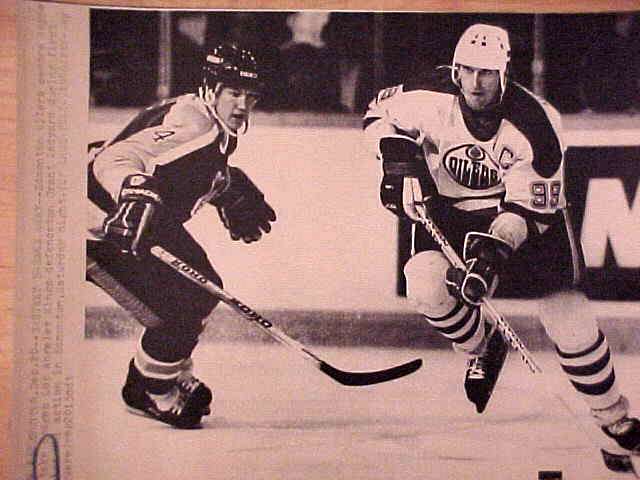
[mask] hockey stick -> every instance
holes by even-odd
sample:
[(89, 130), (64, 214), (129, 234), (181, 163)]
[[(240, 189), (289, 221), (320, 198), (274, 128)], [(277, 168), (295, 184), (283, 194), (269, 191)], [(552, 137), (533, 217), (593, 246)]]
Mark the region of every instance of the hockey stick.
[(251, 308), (215, 284), (204, 275), (191, 266), (159, 246), (153, 246), (150, 251), (154, 256), (180, 274), (224, 302), (245, 318), (261, 328), (277, 341), (291, 348), (313, 363), (318, 369), (342, 385), (353, 386), (365, 386), (393, 380), (405, 376), (414, 372), (422, 366), (422, 359), (417, 359), (407, 363), (379, 371), (355, 372), (339, 370), (320, 358), (306, 347), (286, 334), (280, 329)]
[[(542, 371), (538, 364), (536, 363), (531, 354), (517, 334), (497, 310), (489, 299), (485, 297), (482, 301), (482, 305), (512, 348), (518, 351), (523, 361), (531, 371), (533, 373), (541, 373)], [(426, 207), (422, 201), (416, 201), (414, 195), (414, 204), (419, 215), (420, 222), (438, 245), (447, 259), (454, 267), (466, 270), (466, 266), (435, 223), (428, 215)]]

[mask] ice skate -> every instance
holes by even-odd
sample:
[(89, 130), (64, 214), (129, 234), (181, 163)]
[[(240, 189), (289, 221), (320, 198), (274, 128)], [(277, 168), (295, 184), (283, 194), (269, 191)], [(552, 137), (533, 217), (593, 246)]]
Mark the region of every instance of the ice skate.
[(168, 381), (172, 384), (166, 392), (161, 394), (154, 394), (147, 390), (149, 381), (137, 370), (132, 359), (130, 363), (128, 376), (122, 391), (122, 398), (130, 411), (150, 417), (178, 428), (186, 429), (199, 427), (202, 417), (211, 413), (210, 406), (213, 396), (211, 390), (203, 383), (193, 376), (189, 370), (183, 372), (176, 380)]
[(471, 402), (475, 404), (477, 412), (482, 413), (485, 409), (497, 382), (499, 374), (504, 364), (508, 352), (508, 348), (496, 326), (492, 326), (486, 322), (485, 327), (488, 332), (486, 339), (486, 346), (482, 354), (470, 358), (468, 363), (464, 386), (467, 397)]
[(636, 477), (640, 477), (632, 459), (632, 457), (640, 455), (640, 419), (625, 416), (620, 420), (609, 426), (602, 427), (602, 431), (610, 438), (614, 440), (620, 448), (620, 451), (613, 451), (606, 449), (601, 449), (605, 465), (611, 470), (615, 472), (626, 473), (633, 473)]

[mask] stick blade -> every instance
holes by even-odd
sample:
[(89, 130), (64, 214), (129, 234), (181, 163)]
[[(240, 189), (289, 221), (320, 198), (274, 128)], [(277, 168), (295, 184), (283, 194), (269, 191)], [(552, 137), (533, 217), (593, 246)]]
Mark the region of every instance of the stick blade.
[(417, 359), (410, 362), (387, 369), (375, 371), (359, 372), (352, 372), (340, 370), (323, 361), (320, 362), (320, 370), (342, 385), (351, 386), (363, 386), (386, 382), (408, 375), (418, 370), (422, 365), (422, 359)]

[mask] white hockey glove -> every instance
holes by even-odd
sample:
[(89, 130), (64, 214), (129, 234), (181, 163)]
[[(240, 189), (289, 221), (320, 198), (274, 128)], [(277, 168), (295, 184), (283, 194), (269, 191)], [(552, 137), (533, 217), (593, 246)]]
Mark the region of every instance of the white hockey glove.
[(418, 222), (420, 219), (416, 206), (416, 202), (424, 202), (425, 200), (419, 178), (426, 174), (426, 168), (421, 161), (419, 146), (409, 139), (394, 137), (385, 137), (380, 140), (380, 151), (382, 155), (383, 171), (384, 175), (380, 186), (380, 199), (384, 207), (402, 219)]
[(131, 254), (138, 257), (145, 253), (145, 249), (149, 247), (149, 232), (157, 214), (157, 211), (162, 204), (159, 189), (158, 180), (152, 176), (140, 173), (127, 176), (123, 182), (117, 204), (117, 209), (106, 218), (103, 224), (104, 238), (117, 245), (123, 253)]
[(493, 292), (497, 284), (499, 274), (513, 252), (513, 248), (507, 243), (501, 239), (492, 235), (478, 232), (468, 232), (465, 239), (463, 256), (467, 270), (451, 267), (447, 270), (445, 282), (448, 290), (454, 296), (463, 300), (467, 305), (478, 306), (484, 297)]
[(230, 183), (227, 189), (210, 202), (217, 208), (221, 220), (230, 233), (231, 239), (236, 240), (242, 239), (246, 244), (261, 239), (262, 232), (267, 233), (271, 231), (270, 222), (275, 222), (276, 215), (273, 209), (264, 199), (264, 195), (242, 170), (236, 167), (229, 167), (230, 177)]

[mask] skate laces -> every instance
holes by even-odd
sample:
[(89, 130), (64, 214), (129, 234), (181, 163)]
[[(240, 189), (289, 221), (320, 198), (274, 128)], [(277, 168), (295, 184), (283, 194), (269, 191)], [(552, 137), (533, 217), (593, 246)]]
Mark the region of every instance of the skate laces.
[(485, 379), (485, 363), (483, 357), (475, 357), (470, 359), (468, 363), (467, 373), (467, 377), (473, 379)]
[(151, 398), (154, 402), (158, 411), (169, 413), (176, 416), (181, 415), (188, 401), (189, 396), (203, 383), (189, 372), (183, 372), (175, 381), (175, 385), (170, 391), (165, 394), (159, 395), (148, 393)]
[(186, 372), (177, 379), (177, 384), (179, 388), (183, 390), (191, 393), (195, 391), (202, 382), (197, 378), (188, 372)]
[(176, 416), (180, 416), (184, 408), (185, 404), (185, 398), (181, 395), (180, 394), (171, 407), (170, 412)]
[(617, 437), (626, 435), (633, 430), (637, 425), (639, 423), (637, 419), (626, 416), (614, 423), (605, 427), (610, 434)]

